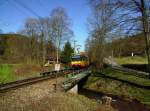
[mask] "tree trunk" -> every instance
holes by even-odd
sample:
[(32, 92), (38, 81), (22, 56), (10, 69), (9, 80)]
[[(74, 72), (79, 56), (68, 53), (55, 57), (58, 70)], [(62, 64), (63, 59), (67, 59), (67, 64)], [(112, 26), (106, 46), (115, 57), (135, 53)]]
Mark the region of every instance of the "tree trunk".
[(150, 79), (150, 34), (149, 29), (148, 18), (147, 14), (144, 0), (141, 0), (141, 7), (142, 5), (141, 9), (142, 15), (143, 29), (144, 34), (146, 43), (146, 52), (148, 61), (148, 65), (149, 77)]

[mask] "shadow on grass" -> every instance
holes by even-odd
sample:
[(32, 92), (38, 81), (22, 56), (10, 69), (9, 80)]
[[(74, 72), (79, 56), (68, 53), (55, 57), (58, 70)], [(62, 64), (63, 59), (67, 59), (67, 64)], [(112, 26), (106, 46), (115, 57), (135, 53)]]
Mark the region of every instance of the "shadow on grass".
[(128, 68), (140, 71), (145, 72), (149, 73), (148, 72), (148, 65), (146, 64), (124, 64), (121, 66)]

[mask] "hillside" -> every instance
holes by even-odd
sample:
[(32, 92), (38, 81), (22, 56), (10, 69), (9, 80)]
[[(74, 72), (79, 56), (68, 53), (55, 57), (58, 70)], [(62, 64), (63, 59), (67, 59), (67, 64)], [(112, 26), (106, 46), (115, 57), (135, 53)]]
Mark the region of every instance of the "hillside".
[(112, 46), (114, 56), (130, 56), (132, 52), (136, 55), (144, 55), (145, 53), (145, 42), (144, 35), (142, 34), (136, 34), (138, 35), (128, 36), (130, 37), (121, 38), (114, 40), (113, 41), (111, 45), (111, 48)]
[(17, 34), (0, 34), (0, 63), (8, 63), (13, 64), (25, 62), (26, 63), (41, 63), (42, 61), (43, 51), (45, 51), (47, 55), (45, 55), (45, 57), (48, 56), (53, 55), (55, 50), (55, 48), (52, 42), (51, 41), (47, 41), (43, 43), (43, 42), (40, 37), (29, 37)]
[(21, 61), (27, 56), (27, 51), (28, 53), (27, 49), (29, 45), (30, 39), (28, 37), (17, 34), (1, 34), (0, 37), (0, 57), (1, 61), (0, 62), (3, 63), (17, 63)]

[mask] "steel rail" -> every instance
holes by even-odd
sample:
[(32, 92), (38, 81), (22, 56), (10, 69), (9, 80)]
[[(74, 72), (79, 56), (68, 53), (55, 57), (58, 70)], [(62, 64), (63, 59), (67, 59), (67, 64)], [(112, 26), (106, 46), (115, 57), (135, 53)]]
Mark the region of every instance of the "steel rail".
[(76, 74), (86, 70), (88, 69), (81, 69), (79, 70), (67, 70), (53, 71), (40, 73), (40, 76), (36, 77), (29, 78), (25, 79), (12, 82), (4, 84), (1, 84), (0, 87), (0, 93), (10, 91), (8, 90), (15, 89), (20, 88), (20, 87), (33, 84), (39, 82), (50, 79), (56, 78), (56, 73), (57, 75), (57, 77), (64, 76), (66, 74), (70, 74), (75, 73), (73, 74), (77, 73)]

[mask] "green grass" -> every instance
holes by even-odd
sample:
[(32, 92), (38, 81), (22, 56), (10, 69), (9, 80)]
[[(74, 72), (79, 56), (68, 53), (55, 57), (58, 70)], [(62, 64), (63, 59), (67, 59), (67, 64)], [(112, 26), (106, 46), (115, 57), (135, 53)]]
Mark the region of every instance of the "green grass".
[[(93, 76), (89, 77), (89, 78), (84, 87), (89, 89), (104, 93), (109, 94), (116, 95), (123, 98), (136, 99), (140, 101), (140, 102), (145, 104), (149, 106), (150, 106), (150, 90), (146, 89), (139, 88), (117, 80), (106, 78), (108, 77), (106, 76), (111, 77), (118, 79), (127, 81), (133, 83), (143, 86), (150, 86), (150, 81), (149, 79), (137, 77), (132, 74), (127, 74), (123, 72), (114, 70), (110, 68), (107, 68), (103, 70), (102, 73), (98, 72), (93, 72)], [(104, 76), (105, 74), (105, 78)]]
[(41, 67), (35, 64), (0, 64), (0, 84), (5, 83), (11, 82), (14, 81), (23, 79), (32, 77), (39, 76), (39, 73), (41, 69), (39, 68)]
[[(103, 74), (106, 76), (113, 77), (119, 79), (128, 81), (132, 83), (138, 84), (144, 86), (150, 86), (150, 79), (142, 78), (135, 76), (131, 73), (132, 74), (126, 74), (126, 73), (114, 70), (111, 69), (111, 68), (107, 68), (103, 70), (102, 74)], [(96, 74), (100, 76), (101, 74), (101, 73)]]
[(124, 64), (147, 64), (148, 63), (146, 57), (132, 56), (134, 57), (126, 57), (114, 58), (114, 59), (117, 63), (121, 65)]
[(5, 64), (1, 64), (0, 67), (0, 84), (3, 83), (10, 82), (15, 80), (15, 77), (12, 73), (13, 65)]
[(125, 99), (136, 99), (142, 103), (146, 104), (146, 105), (150, 106), (150, 90), (148, 90), (140, 88), (135, 87), (119, 81), (106, 78), (100, 77), (96, 77), (93, 76), (89, 77), (87, 82), (86, 83), (84, 87), (92, 90), (108, 94), (116, 95)]

